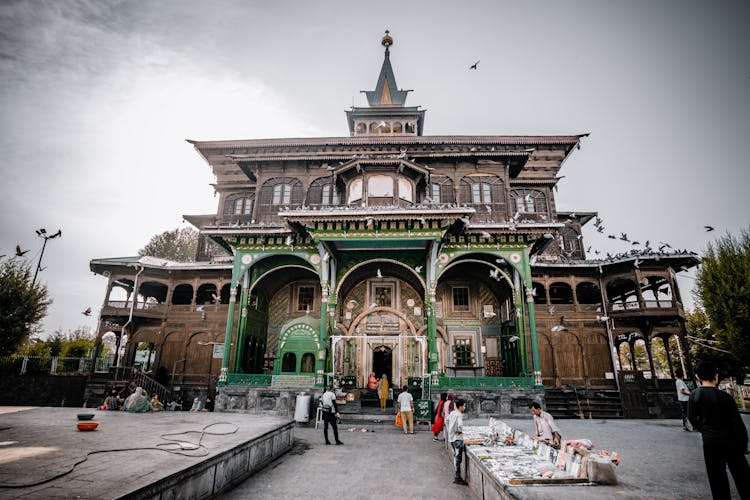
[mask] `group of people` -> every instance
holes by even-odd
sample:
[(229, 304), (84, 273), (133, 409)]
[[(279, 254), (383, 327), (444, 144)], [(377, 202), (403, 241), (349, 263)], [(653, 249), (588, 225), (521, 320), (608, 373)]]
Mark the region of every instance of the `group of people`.
[(380, 378), (376, 378), (375, 373), (371, 371), (368, 381), (368, 389), (376, 392), (380, 402), (380, 407), (382, 411), (385, 411), (387, 401), (390, 397), (390, 390), (388, 378), (386, 374), (383, 374)]
[[(166, 410), (175, 411), (183, 406), (174, 400), (166, 405), (159, 399), (158, 393), (154, 392), (149, 399), (147, 392), (141, 387), (135, 387), (133, 391), (130, 395), (123, 399), (116, 389), (112, 389), (110, 393), (105, 399), (99, 409), (110, 411), (118, 411), (120, 410), (135, 413), (141, 413), (162, 411)], [(213, 403), (211, 399), (207, 398), (205, 404), (197, 396), (193, 402), (193, 406), (190, 411), (213, 411)]]

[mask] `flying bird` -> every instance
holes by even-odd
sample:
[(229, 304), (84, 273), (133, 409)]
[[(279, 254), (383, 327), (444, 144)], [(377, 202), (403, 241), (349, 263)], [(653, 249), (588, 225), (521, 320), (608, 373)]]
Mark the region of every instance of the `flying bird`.
[(519, 340), (519, 337), (517, 335), (513, 335), (507, 340), (511, 343), (514, 343)]
[(603, 233), (605, 229), (604, 226), (597, 226), (596, 229), (598, 233)]
[(715, 228), (709, 225), (707, 225), (703, 228), (707, 231), (705, 232), (710, 232), (714, 230)]
[(92, 312), (92, 308), (90, 307), (89, 307), (81, 313), (85, 316), (91, 316)]
[(555, 306), (550, 306), (548, 309), (550, 315), (554, 314), (555, 310)]
[(220, 296), (214, 293), (212, 293), (212, 297), (215, 303), (221, 303), (221, 299)]
[(567, 331), (567, 328), (561, 325), (556, 325), (551, 328), (551, 332), (555, 333), (563, 331)]
[(291, 235), (287, 236), (287, 237), (285, 242), (287, 246), (291, 246), (293, 242), (293, 237)]
[(423, 266), (419, 265), (417, 266), (415, 266), (414, 269), (417, 273), (421, 273)]
[(383, 278), (383, 276), (379, 267), (377, 270), (377, 278)]
[(46, 230), (45, 228), (41, 228), (36, 230), (36, 234), (39, 236), (42, 236), (46, 234)]
[(629, 241), (630, 241), (627, 235), (627, 233), (621, 233), (621, 234), (619, 238), (620, 240), (628, 242)]
[(596, 323), (604, 323), (609, 320), (609, 317), (607, 316), (601, 316), (597, 315), (596, 318)]
[(480, 61), (481, 60), (477, 60), (476, 62), (471, 65), (470, 65), (469, 69), (477, 70), (478, 69), (478, 65)]
[(614, 235), (608, 235), (607, 237), (610, 239), (616, 239), (618, 238)]
[(481, 237), (484, 239), (490, 239), (492, 238), (491, 234), (485, 231), (481, 232)]
[(25, 255), (25, 254), (29, 252), (29, 250), (22, 251), (20, 245), (17, 245), (16, 248), (16, 255), (17, 257), (21, 257)]
[(378, 306), (376, 302), (375, 304), (374, 302), (370, 304), (369, 309), (373, 309)]
[(489, 276), (493, 278), (494, 279), (499, 280), (499, 269), (491, 269), (489, 272)]

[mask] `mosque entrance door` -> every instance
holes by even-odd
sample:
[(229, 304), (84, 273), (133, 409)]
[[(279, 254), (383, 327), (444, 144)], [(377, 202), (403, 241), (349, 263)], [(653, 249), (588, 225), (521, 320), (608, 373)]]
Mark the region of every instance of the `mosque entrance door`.
[(378, 379), (379, 378), (386, 374), (390, 385), (393, 381), (392, 374), (392, 348), (385, 345), (381, 345), (373, 348), (372, 363), (372, 370)]

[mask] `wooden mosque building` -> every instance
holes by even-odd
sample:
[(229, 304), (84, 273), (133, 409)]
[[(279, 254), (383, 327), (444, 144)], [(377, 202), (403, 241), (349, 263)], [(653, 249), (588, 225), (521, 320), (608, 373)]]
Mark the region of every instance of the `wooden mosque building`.
[(554, 201), (561, 166), (580, 146), (585, 134), (550, 136), (425, 136), (425, 110), (406, 104), (408, 91), (398, 88), (390, 59), (393, 38), (387, 32), (381, 40), (386, 52), (374, 90), (365, 92), (368, 105), (347, 110), (348, 136), (190, 142), (213, 170), (218, 201), (215, 214), (183, 216), (201, 232), (196, 262), (179, 263), (151, 257), (94, 259), (89, 266), (108, 280), (96, 340), (114, 334), (127, 350), (118, 364), (143, 370), (188, 400), (194, 395), (215, 394), (217, 410), (289, 414), (298, 391), (316, 391), (332, 378), (351, 393), (365, 387), (370, 373), (388, 376), (392, 386), (417, 385), (425, 398), (450, 389), (468, 398), (470, 415), (527, 414), (527, 401), (546, 398), (548, 407), (561, 416), (582, 416), (581, 397), (588, 399), (588, 415), (645, 417), (665, 414), (660, 394), (672, 391), (674, 370), (680, 365), (689, 373), (682, 302), (675, 274), (698, 263), (693, 254), (643, 246), (625, 254), (592, 259), (583, 244), (582, 227), (590, 222), (604, 230), (597, 213), (559, 212)]

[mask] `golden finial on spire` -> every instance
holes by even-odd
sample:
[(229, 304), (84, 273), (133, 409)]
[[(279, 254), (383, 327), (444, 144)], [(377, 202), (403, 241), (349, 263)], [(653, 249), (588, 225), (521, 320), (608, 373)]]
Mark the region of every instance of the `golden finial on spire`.
[(393, 46), (393, 40), (391, 36), (389, 34), (389, 30), (385, 30), (385, 33), (381, 40), (381, 44), (386, 47), (387, 50), (392, 44)]

